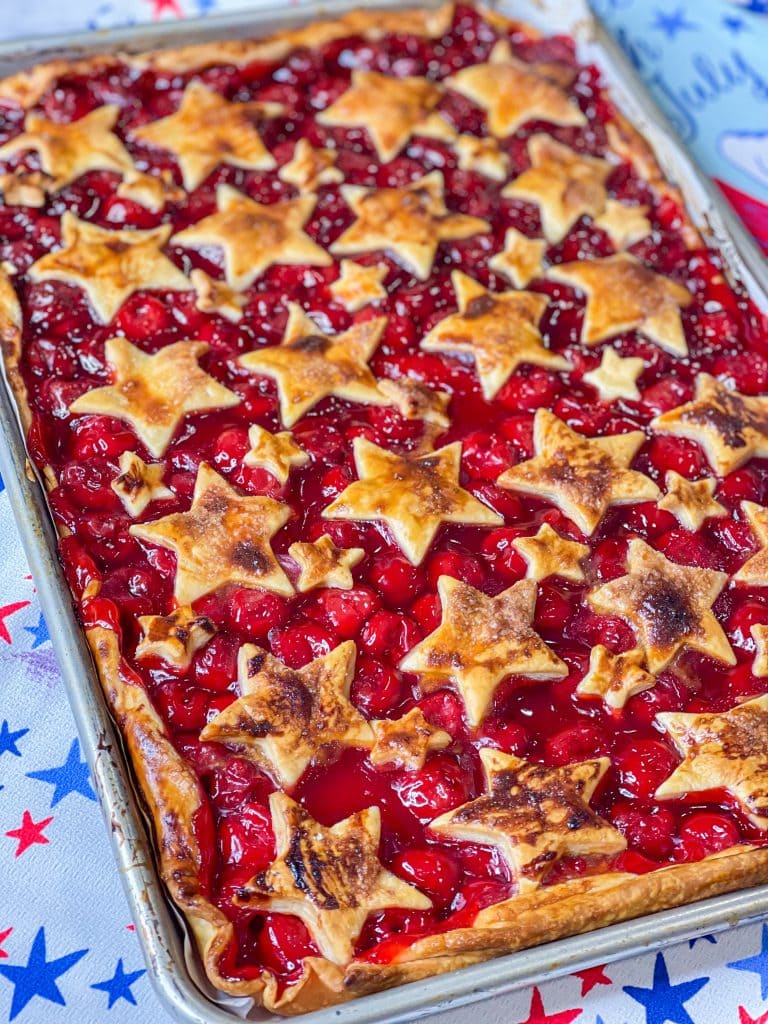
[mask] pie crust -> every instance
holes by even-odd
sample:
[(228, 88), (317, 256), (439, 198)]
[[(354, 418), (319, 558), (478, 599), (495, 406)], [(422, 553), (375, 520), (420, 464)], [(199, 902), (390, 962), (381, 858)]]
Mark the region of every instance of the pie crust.
[[(447, 5), (434, 11), (358, 12), (272, 37), (44, 64), (0, 82), (7, 113), (0, 135), (0, 333), (6, 377), (60, 534), (61, 555), (110, 708), (121, 730), (152, 825), (159, 872), (189, 927), (211, 984), (282, 1014), (298, 1013), (768, 879), (768, 773), (758, 752), (768, 741), (768, 619), (758, 598), (768, 583), (768, 377), (759, 314), (729, 285), (647, 144), (613, 106), (594, 68), (580, 66), (569, 43), (469, 5)], [(673, 824), (653, 847), (632, 823), (658, 805)]]

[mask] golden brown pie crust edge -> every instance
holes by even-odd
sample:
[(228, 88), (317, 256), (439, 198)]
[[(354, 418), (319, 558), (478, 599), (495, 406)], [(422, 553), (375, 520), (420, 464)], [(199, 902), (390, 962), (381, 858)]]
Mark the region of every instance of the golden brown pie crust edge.
[[(321, 958), (308, 958), (303, 979), (281, 993), (267, 971), (258, 980), (240, 981), (222, 976), (219, 963), (233, 936), (232, 923), (204, 896), (200, 853), (193, 826), (201, 795), (198, 780), (170, 742), (163, 723), (121, 657), (116, 634), (100, 625), (86, 631), (106, 698), (124, 738), (139, 788), (152, 817), (161, 876), (192, 929), (209, 979), (215, 987), (230, 994), (251, 996), (271, 1011), (286, 1015), (303, 1013), (369, 993), (464, 967), (487, 959), (661, 910), (768, 881), (768, 849), (740, 847), (695, 863), (673, 866), (642, 875), (595, 876), (552, 886), (482, 912), (475, 927), (433, 935), (411, 944), (389, 965), (353, 962), (345, 970)], [(280, 60), (298, 46), (315, 46), (354, 33), (373, 40), (391, 31), (438, 35), (450, 21), (452, 4), (431, 11), (355, 12), (333, 21), (319, 22), (258, 41), (232, 41), (131, 55), (96, 55), (80, 61), (51, 61), (0, 81), (0, 97), (26, 108), (34, 106), (60, 74), (91, 74), (121, 59), (136, 67), (190, 71), (217, 64)], [(32, 420), (21, 371), (21, 313), (12, 282), (0, 271), (0, 335), (6, 379), (14, 395), (25, 435)], [(661, 195), (670, 196), (685, 210), (679, 190), (667, 182), (647, 141), (618, 111), (609, 125), (609, 143)], [(702, 244), (701, 236), (685, 212), (684, 238), (690, 249)], [(486, 10), (484, 17), (497, 27), (511, 28), (517, 23)], [(49, 491), (58, 483), (48, 467), (42, 473)]]

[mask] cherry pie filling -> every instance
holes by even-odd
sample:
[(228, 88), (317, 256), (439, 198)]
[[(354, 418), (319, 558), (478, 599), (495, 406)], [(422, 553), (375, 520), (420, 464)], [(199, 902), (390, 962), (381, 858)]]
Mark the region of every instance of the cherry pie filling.
[[(651, 501), (611, 508), (589, 538), (553, 504), (497, 485), (500, 473), (534, 456), (533, 416), (542, 407), (588, 438), (643, 431), (646, 439), (631, 466), (663, 487), (670, 469), (692, 480), (712, 474), (703, 450), (693, 441), (651, 432), (651, 419), (692, 399), (696, 374), (708, 372), (750, 396), (768, 391), (768, 325), (744, 294), (725, 282), (718, 253), (685, 245), (682, 213), (670, 197), (659, 197), (626, 161), (617, 163), (605, 184), (610, 198), (646, 205), (652, 231), (628, 250), (653, 270), (687, 286), (693, 301), (680, 313), (690, 355), (677, 358), (632, 330), (608, 343), (622, 356), (643, 359), (638, 400), (603, 401), (583, 376), (599, 365), (603, 348), (580, 345), (586, 301), (574, 288), (538, 276), (526, 288), (549, 299), (539, 328), (549, 350), (567, 357), (572, 371), (519, 366), (491, 401), (484, 397), (472, 359), (421, 350), (423, 336), (457, 307), (450, 272), (459, 270), (497, 292), (511, 285), (487, 266), (510, 228), (540, 238), (540, 212), (534, 204), (500, 196), (504, 183), (460, 168), (450, 143), (416, 134), (399, 155), (382, 165), (364, 128), (323, 127), (315, 117), (348, 88), (353, 68), (441, 79), (487, 58), (499, 35), (471, 8), (459, 7), (443, 39), (389, 35), (375, 42), (352, 37), (293, 53), (279, 65), (217, 66), (200, 72), (199, 79), (232, 101), (277, 101), (285, 112), (260, 124), (261, 139), (282, 167), (299, 139), (335, 149), (345, 185), (401, 187), (436, 169), (444, 175), (447, 210), (485, 219), (491, 228), (466, 240), (441, 242), (429, 279), (420, 282), (385, 251), (356, 257), (361, 266), (386, 265), (386, 297), (350, 314), (331, 292), (339, 261), (327, 267), (272, 265), (248, 289), (240, 321), (197, 310), (194, 292), (138, 292), (126, 300), (111, 324), (97, 322), (81, 289), (59, 282), (33, 283), (25, 274), (33, 262), (60, 245), (60, 216), (67, 210), (100, 227), (145, 229), (170, 222), (175, 233), (215, 212), (217, 186), (228, 184), (263, 204), (296, 195), (276, 174), (221, 164), (195, 191), (157, 213), (117, 194), (118, 174), (91, 171), (35, 207), (0, 208), (0, 259), (11, 265), (24, 313), (23, 375), (33, 416), (27, 442), (35, 462), (56, 474), (49, 502), (62, 534), (61, 556), (85, 625), (100, 623), (118, 632), (123, 652), (206, 794), (196, 820), (207, 897), (235, 924), (235, 938), (220, 965), (225, 976), (251, 979), (267, 968), (283, 986), (295, 981), (317, 946), (300, 918), (232, 903), (241, 888), (276, 858), (268, 803), (276, 782), (235, 749), (199, 738), (202, 728), (237, 698), (237, 653), (242, 644), (257, 643), (291, 668), (300, 668), (351, 639), (358, 649), (350, 702), (368, 719), (397, 718), (415, 707), (451, 738), (449, 747), (429, 753), (422, 768), (377, 769), (364, 749), (346, 749), (306, 770), (290, 795), (326, 827), (372, 805), (381, 811), (380, 863), (429, 897), (432, 909), (371, 912), (355, 944), (356, 957), (385, 964), (416, 938), (469, 925), (481, 909), (514, 896), (516, 887), (504, 857), (493, 847), (439, 837), (429, 822), (484, 792), (479, 751), (489, 747), (552, 767), (604, 756), (611, 761), (590, 806), (626, 838), (626, 851), (608, 859), (564, 857), (545, 875), (544, 886), (605, 869), (644, 872), (766, 839), (725, 791), (657, 802), (653, 794), (682, 759), (654, 718), (661, 712), (720, 712), (768, 690), (768, 680), (753, 675), (753, 624), (768, 624), (768, 606), (761, 588), (727, 585), (713, 607), (738, 660), (732, 667), (690, 650), (619, 710), (575, 692), (597, 643), (618, 654), (637, 645), (623, 619), (596, 614), (585, 600), (588, 589), (624, 575), (629, 539), (639, 537), (677, 563), (734, 574), (757, 547), (740, 502), (768, 503), (768, 472), (759, 458), (718, 479), (715, 497), (729, 512), (691, 532)], [(281, 342), (291, 301), (299, 304), (327, 335), (377, 316), (389, 318), (369, 366), (376, 379), (410, 377), (450, 394), (450, 423), (434, 446), (461, 441), (461, 485), (504, 520), (495, 528), (443, 524), (421, 565), (412, 565), (382, 524), (322, 518), (323, 511), (356, 477), (352, 439), (365, 438), (396, 453), (415, 450), (426, 426), (391, 407), (325, 398), (296, 422), (292, 438), (311, 457), (281, 484), (267, 469), (245, 465), (251, 425), (282, 431), (275, 381), (241, 367), (242, 354)], [(217, 630), (186, 667), (133, 655), (142, 633), (136, 618), (172, 612), (176, 555), (130, 536), (129, 526), (189, 509), (198, 468), (206, 461), (242, 495), (271, 497), (289, 505), (293, 515), (271, 540), (277, 559), (295, 580), (289, 546), (328, 535), (341, 548), (363, 548), (351, 589), (322, 588), (288, 597), (257, 588), (223, 586), (193, 603)], [(527, 564), (513, 543), (544, 525), (589, 547), (584, 583), (551, 576), (539, 582), (533, 627), (568, 668), (560, 680), (505, 679), (496, 689), (488, 715), (472, 729), (455, 689), (423, 685), (398, 665), (441, 622), (437, 579), (449, 575), (493, 597), (525, 577)], [(164, 483), (172, 491), (133, 520), (112, 488), (121, 454), (134, 450), (149, 463), (153, 458), (124, 420), (68, 410), (74, 399), (111, 380), (103, 344), (121, 335), (148, 353), (190, 337), (209, 343), (202, 368), (241, 398), (238, 406), (186, 417), (166, 451)], [(40, 99), (40, 111), (53, 121), (74, 121), (106, 102), (119, 105), (116, 131), (141, 169), (181, 177), (173, 155), (131, 139), (136, 128), (175, 111), (189, 76), (115, 65), (91, 75), (65, 75)], [(573, 69), (568, 94), (586, 116), (584, 127), (559, 127), (531, 120), (499, 142), (513, 179), (529, 166), (527, 140), (543, 130), (582, 155), (602, 156), (612, 110), (595, 67), (578, 65), (568, 38), (534, 39), (516, 29), (509, 38), (516, 57)], [(337, 184), (323, 185), (305, 232), (326, 250), (355, 219)], [(611, 238), (584, 216), (545, 255), (550, 265), (613, 255)], [(437, 109), (463, 135), (486, 135), (483, 111), (458, 92), (447, 90)], [(170, 245), (164, 250), (186, 275), (196, 267), (220, 280), (221, 253)], [(0, 111), (0, 143), (21, 131), (24, 113), (9, 105)], [(28, 151), (7, 160), (5, 170), (40, 168), (38, 155)]]

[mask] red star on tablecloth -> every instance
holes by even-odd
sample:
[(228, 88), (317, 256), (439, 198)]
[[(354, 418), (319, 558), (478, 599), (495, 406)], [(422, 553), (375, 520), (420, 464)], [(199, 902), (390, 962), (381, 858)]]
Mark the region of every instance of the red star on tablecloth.
[(19, 828), (7, 831), (5, 835), (18, 841), (18, 846), (14, 857), (18, 857), (33, 845), (47, 845), (50, 841), (44, 834), (44, 830), (53, 820), (52, 816), (38, 822), (34, 822), (29, 811), (25, 810), (22, 817), (22, 822)]
[(181, 19), (184, 15), (178, 0), (149, 0), (152, 9), (151, 15), (153, 19), (159, 19), (167, 14)]
[(738, 1006), (739, 1018), (739, 1024), (768, 1024), (768, 1011), (765, 1012), (758, 1017), (752, 1017), (743, 1006)]
[(2, 945), (12, 932), (14, 928), (10, 927), (0, 932), (0, 958), (7, 958), (9, 954), (2, 948)]
[(8, 644), (12, 644), (11, 636), (5, 621), (6, 618), (29, 605), (30, 601), (25, 600), (11, 603), (0, 607), (0, 637)]
[(605, 975), (605, 965), (599, 965), (582, 970), (574, 972), (574, 976), (579, 978), (582, 984), (581, 993), (582, 997), (589, 993), (592, 989), (599, 985), (612, 985), (612, 980)]
[(543, 1001), (539, 990), (536, 986), (533, 990), (530, 1009), (528, 1018), (520, 1024), (570, 1024), (582, 1013), (582, 1009), (576, 1008), (565, 1010), (552, 1014), (546, 1014), (544, 1010)]

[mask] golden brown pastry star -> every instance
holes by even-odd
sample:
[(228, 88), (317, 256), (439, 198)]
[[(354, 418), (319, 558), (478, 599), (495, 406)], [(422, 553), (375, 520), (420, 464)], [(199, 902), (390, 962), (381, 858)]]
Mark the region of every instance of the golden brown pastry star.
[(128, 199), (143, 206), (153, 213), (160, 213), (169, 202), (182, 202), (186, 195), (185, 191), (175, 184), (171, 170), (163, 169), (157, 174), (144, 173), (134, 170), (125, 172), (123, 178), (116, 191), (118, 197)]
[(449, 576), (441, 576), (437, 582), (442, 608), (441, 624), (405, 656), (400, 665), (401, 671), (421, 674), (427, 685), (453, 683), (466, 705), (469, 727), (478, 726), (489, 710), (495, 691), (502, 680), (511, 675), (544, 680), (562, 678), (568, 673), (567, 667), (531, 627), (538, 593), (534, 580), (521, 580), (493, 598), (465, 583)]
[(768, 625), (757, 623), (751, 626), (750, 632), (756, 646), (755, 656), (752, 668), (752, 674), (758, 678), (763, 678), (768, 677)]
[(276, 841), (277, 858), (267, 870), (255, 876), (236, 896), (236, 904), (265, 912), (294, 915), (303, 921), (323, 956), (333, 963), (345, 966), (354, 956), (354, 945), (369, 914), (377, 910), (400, 909), (428, 910), (431, 906), (429, 898), (382, 867), (378, 857), (381, 826), (379, 807), (373, 806), (358, 812), (328, 828), (315, 821), (308, 812), (284, 794), (276, 792), (270, 795), (270, 808)]
[(501, 40), (494, 46), (487, 63), (473, 65), (461, 70), (446, 80), (445, 84), (468, 98), (487, 112), (488, 128), (495, 137), (503, 138), (513, 133), (529, 120), (540, 120), (559, 125), (580, 126), (586, 124), (586, 119), (575, 103), (570, 100), (565, 91), (533, 64), (528, 64), (515, 58), (507, 41)]
[(632, 695), (650, 689), (655, 683), (655, 677), (644, 668), (645, 658), (644, 652), (639, 647), (616, 655), (602, 645), (597, 645), (591, 649), (589, 669), (576, 687), (576, 694), (582, 697), (596, 696), (601, 698), (610, 709), (621, 710)]
[(550, 245), (560, 242), (576, 222), (584, 215), (595, 217), (605, 209), (607, 195), (605, 183), (614, 166), (608, 161), (579, 154), (548, 135), (539, 133), (528, 139), (528, 150), (531, 166), (503, 189), (502, 197), (521, 199), (539, 206), (543, 233)]
[(506, 179), (509, 169), (509, 157), (501, 148), (494, 137), (480, 137), (463, 133), (454, 141), (454, 148), (457, 155), (459, 169), (466, 171), (475, 171), (493, 180), (502, 181)]
[(31, 266), (28, 273), (30, 280), (37, 282), (54, 280), (78, 286), (84, 290), (97, 317), (103, 323), (110, 322), (128, 297), (140, 290), (191, 290), (192, 284), (179, 268), (174, 265), (162, 251), (172, 230), (170, 224), (147, 230), (107, 230), (79, 219), (67, 210), (61, 217), (62, 248), (44, 255)]
[(713, 498), (717, 482), (710, 477), (696, 481), (691, 481), (672, 470), (668, 470), (665, 478), (666, 494), (658, 501), (658, 509), (672, 513), (686, 530), (698, 531), (708, 518), (728, 515), (728, 510)]
[(491, 292), (462, 272), (457, 270), (452, 272), (452, 283), (456, 293), (459, 310), (437, 323), (421, 342), (422, 349), (430, 352), (467, 354), (473, 357), (485, 399), (491, 401), (519, 365), (530, 364), (560, 370), (570, 369), (571, 365), (565, 358), (547, 349), (538, 330), (538, 323), (548, 303), (546, 296), (524, 291)]
[(388, 404), (386, 398), (379, 392), (376, 381), (367, 364), (377, 346), (386, 323), (385, 316), (355, 323), (344, 333), (333, 336), (324, 335), (297, 303), (288, 303), (289, 316), (281, 345), (259, 348), (241, 357), (240, 364), (247, 369), (276, 379), (280, 400), (281, 419), (286, 427), (291, 427), (309, 410), (324, 398), (334, 396), (352, 402), (380, 405)]
[(575, 582), (584, 582), (585, 576), (581, 563), (590, 553), (589, 547), (561, 536), (547, 523), (543, 523), (534, 536), (522, 536), (515, 539), (513, 545), (526, 561), (528, 566), (526, 577), (538, 581), (555, 576)]
[[(768, 586), (768, 509), (750, 501), (742, 501), (741, 508), (744, 516), (748, 523), (759, 546), (758, 550), (743, 564), (733, 577), (733, 581), (746, 584), (753, 587), (763, 587)], [(727, 510), (722, 509), (724, 515)]]
[(507, 278), (518, 288), (525, 288), (532, 279), (543, 274), (543, 260), (548, 244), (542, 239), (530, 239), (514, 228), (509, 228), (505, 236), (504, 249), (489, 260), (488, 265), (492, 271)]
[(299, 669), (291, 669), (257, 646), (249, 643), (240, 648), (238, 659), (238, 681), (240, 697), (209, 721), (199, 736), (204, 742), (213, 741), (243, 747), (244, 755), (272, 776), (281, 788), (292, 788), (310, 764), (331, 758), (339, 747), (371, 747), (374, 735), (368, 722), (349, 701), (350, 686), (354, 673), (356, 648), (353, 641), (347, 641)]
[(163, 477), (166, 467), (161, 463), (147, 465), (135, 452), (127, 451), (120, 454), (119, 463), (120, 474), (111, 482), (111, 489), (116, 493), (127, 512), (134, 518), (139, 517), (150, 503), (155, 500), (174, 497), (174, 493), (163, 484)]
[(610, 764), (608, 757), (552, 768), (532, 763), (492, 748), (484, 748), (480, 752), (488, 792), (442, 815), (431, 822), (429, 829), (449, 838), (496, 847), (504, 857), (521, 894), (536, 889), (553, 866), (563, 857), (610, 857), (626, 849), (625, 838), (589, 807), (592, 796)]
[(217, 211), (173, 236), (172, 243), (197, 250), (210, 246), (223, 249), (226, 281), (234, 289), (243, 290), (273, 264), (327, 266), (333, 262), (327, 252), (313, 241), (303, 230), (315, 207), (316, 197), (307, 195), (267, 205), (260, 204), (228, 185), (218, 185), (217, 190)]
[(419, 707), (415, 707), (397, 719), (371, 721), (371, 725), (376, 739), (370, 753), (370, 762), (377, 767), (385, 768), (417, 770), (423, 767), (428, 753), (433, 750), (443, 749), (451, 744), (452, 738), (449, 733), (429, 723)]
[(391, 161), (427, 121), (442, 97), (443, 89), (436, 83), (420, 77), (397, 78), (374, 71), (355, 68), (352, 73), (350, 87), (329, 107), (317, 115), (317, 122), (328, 127), (365, 127), (382, 163)]
[(33, 150), (39, 154), (41, 168), (50, 179), (44, 189), (49, 192), (58, 191), (86, 173), (93, 170), (110, 171), (122, 174), (133, 169), (133, 160), (119, 138), (112, 131), (120, 111), (117, 105), (109, 104), (97, 108), (75, 121), (64, 123), (53, 122), (36, 112), (27, 113), (23, 132), (0, 147), (0, 161), (22, 151)]
[(270, 472), (282, 485), (287, 481), (292, 468), (306, 466), (310, 461), (310, 455), (296, 444), (290, 431), (284, 431), (273, 434), (255, 423), (249, 430), (249, 442), (251, 446), (243, 461), (246, 466), (263, 468)]
[(387, 525), (395, 541), (412, 564), (421, 564), (442, 522), (482, 526), (495, 526), (503, 524), (503, 519), (459, 485), (461, 444), (457, 442), (435, 451), (415, 456), (399, 455), (380, 447), (362, 436), (357, 436), (353, 441), (355, 464), (359, 479), (351, 483), (323, 512), (323, 518), (359, 521), (381, 521)]
[(387, 298), (387, 292), (382, 283), (387, 275), (387, 267), (383, 265), (363, 266), (351, 260), (343, 259), (340, 265), (340, 277), (329, 286), (334, 300), (349, 312), (356, 312), (372, 302)]
[(628, 248), (647, 236), (652, 231), (652, 224), (646, 215), (650, 208), (642, 205), (628, 205), (612, 199), (606, 199), (604, 212), (594, 218), (594, 224), (606, 232), (617, 252)]
[(187, 415), (236, 406), (241, 400), (239, 396), (222, 385), (199, 367), (198, 359), (209, 350), (206, 342), (180, 340), (149, 355), (123, 337), (114, 337), (105, 343), (105, 359), (114, 372), (113, 383), (84, 393), (70, 405), (70, 411), (77, 415), (90, 413), (115, 417), (127, 421), (153, 457), (162, 457), (181, 422)]
[(655, 794), (657, 800), (676, 799), (692, 793), (725, 790), (736, 799), (747, 817), (758, 829), (768, 829), (768, 695), (761, 695), (722, 713), (694, 713), (664, 712), (656, 715), (656, 720), (670, 736), (683, 759), (672, 775), (659, 786)]
[(711, 375), (699, 372), (696, 379), (696, 392), (693, 400), (657, 416), (651, 423), (651, 427), (658, 432), (687, 438), (700, 444), (708, 460), (718, 476), (725, 476), (754, 457), (768, 457), (768, 396), (747, 396), (731, 389)]
[(488, 222), (472, 216), (449, 212), (445, 206), (443, 177), (440, 172), (434, 171), (404, 187), (371, 189), (360, 186), (342, 185), (343, 197), (355, 214), (356, 220), (330, 247), (335, 256), (348, 256), (385, 249), (403, 266), (421, 280), (428, 279), (440, 241), (462, 240), (490, 230)]
[(51, 177), (39, 171), (26, 171), (18, 168), (15, 172), (11, 172), (0, 175), (0, 191), (5, 206), (24, 206), (32, 208), (39, 208), (46, 204), (47, 190), (50, 186)]
[(300, 574), (296, 584), (297, 591), (304, 593), (320, 587), (327, 587), (347, 590), (353, 588), (354, 582), (351, 570), (366, 556), (363, 548), (338, 548), (329, 535), (325, 534), (313, 542), (294, 542), (289, 548), (289, 555), (299, 564)]
[(727, 574), (708, 569), (690, 567), (673, 562), (638, 538), (630, 540), (626, 565), (627, 575), (607, 582), (593, 589), (586, 600), (597, 614), (622, 617), (634, 631), (639, 645), (645, 653), (649, 670), (655, 674), (661, 672), (682, 648), (696, 650), (729, 665), (735, 664), (736, 659), (726, 636), (710, 608), (728, 580)]
[(395, 379), (385, 378), (378, 381), (379, 389), (391, 402), (405, 419), (420, 419), (439, 428), (445, 429), (451, 424), (447, 412), (451, 397), (449, 393), (441, 390), (435, 390), (412, 378), (402, 377)]
[(595, 388), (603, 401), (611, 401), (617, 398), (639, 401), (641, 397), (636, 382), (645, 368), (645, 361), (639, 357), (621, 358), (613, 348), (608, 347), (603, 350), (601, 365), (583, 375), (583, 380)]
[(498, 485), (542, 498), (555, 504), (587, 535), (592, 534), (609, 507), (658, 499), (659, 491), (652, 479), (628, 467), (646, 438), (641, 430), (603, 437), (588, 438), (578, 434), (548, 410), (541, 408), (535, 413), (534, 426), (535, 456), (503, 472), (497, 480)]
[(281, 167), (277, 176), (283, 181), (294, 186), (300, 192), (317, 192), (322, 185), (338, 184), (344, 180), (343, 172), (336, 165), (337, 151), (326, 148), (314, 148), (306, 138), (301, 138), (296, 144), (292, 159)]
[(194, 287), (197, 296), (195, 306), (199, 311), (207, 313), (217, 313), (232, 322), (238, 322), (243, 317), (243, 310), (247, 302), (246, 296), (231, 288), (223, 281), (213, 279), (201, 269), (197, 268), (190, 271), (190, 280)]
[(628, 253), (612, 256), (557, 265), (549, 270), (547, 277), (575, 288), (586, 294), (587, 304), (581, 338), (583, 344), (590, 346), (627, 331), (635, 330), (663, 349), (683, 358), (688, 352), (680, 310), (690, 304), (692, 296), (686, 288), (666, 276), (655, 273)]
[(193, 655), (205, 645), (216, 632), (216, 627), (208, 617), (195, 612), (189, 605), (177, 607), (169, 615), (149, 615), (139, 616), (137, 620), (142, 630), (143, 635), (136, 648), (135, 656), (138, 660), (150, 657), (160, 658), (179, 669), (185, 669), (190, 665)]
[(277, 164), (264, 145), (254, 123), (260, 117), (279, 114), (282, 108), (278, 105), (257, 102), (233, 103), (195, 78), (186, 86), (178, 109), (175, 113), (142, 126), (132, 131), (132, 137), (142, 143), (171, 152), (177, 157), (185, 189), (189, 191), (196, 189), (220, 163), (224, 163), (251, 170), (272, 170)]
[(206, 463), (201, 463), (198, 472), (191, 507), (188, 511), (168, 515), (158, 520), (131, 526), (129, 532), (136, 538), (175, 552), (177, 560), (174, 594), (178, 604), (191, 604), (199, 598), (227, 584), (250, 588), (263, 588), (284, 596), (291, 596), (294, 590), (272, 551), (270, 540), (292, 515), (292, 508), (271, 498), (260, 496), (243, 497)]

